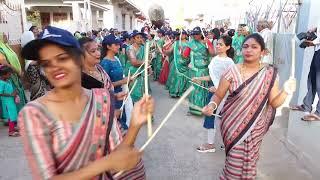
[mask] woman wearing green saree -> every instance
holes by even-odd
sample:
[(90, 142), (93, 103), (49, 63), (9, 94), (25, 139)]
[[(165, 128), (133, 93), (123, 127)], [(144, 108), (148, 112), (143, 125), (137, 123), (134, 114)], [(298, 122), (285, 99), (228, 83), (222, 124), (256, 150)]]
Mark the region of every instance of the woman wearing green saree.
[[(129, 70), (131, 74), (132, 75), (140, 72), (144, 70), (144, 66), (139, 69), (140, 66), (143, 66), (144, 62), (144, 58), (145, 54), (144, 55), (145, 48), (143, 44), (144, 40), (143, 39), (143, 34), (136, 31), (135, 30), (132, 34), (133, 43), (132, 45), (128, 47), (128, 53), (127, 51), (128, 59)], [(144, 74), (142, 73), (136, 78), (135, 82), (131, 84), (129, 88), (135, 88), (132, 90), (131, 97), (134, 103), (138, 101), (143, 97), (144, 91)], [(134, 87), (132, 85), (136, 84)]]
[[(184, 58), (190, 58), (190, 71), (191, 78), (201, 77), (209, 75), (209, 71), (208, 66), (210, 62), (210, 56), (214, 56), (214, 49), (212, 44), (209, 39), (205, 38), (203, 43), (200, 27), (195, 27), (192, 32), (192, 34), (194, 37), (188, 44), (186, 49), (184, 50), (183, 55)], [(206, 104), (206, 100), (208, 95), (208, 91), (207, 89), (209, 86), (208, 82), (202, 81), (198, 81), (194, 80), (194, 89), (189, 98), (190, 105), (189, 110), (190, 113), (196, 115), (200, 115), (203, 113), (199, 109), (199, 107), (203, 108)]]
[(162, 50), (163, 47), (165, 42), (164, 39), (163, 34), (164, 36), (164, 30), (159, 30), (157, 31), (159, 39), (159, 40), (156, 41), (156, 56), (153, 62), (153, 77), (156, 82), (159, 78), (161, 72), (162, 66), (162, 59), (164, 56)]
[(240, 24), (238, 28), (238, 29), (233, 38), (232, 42), (232, 46), (235, 50), (235, 55), (234, 60), (236, 64), (243, 63), (242, 46), (243, 42), (245, 38), (244, 34), (243, 36), (243, 31), (244, 31), (242, 26)]
[(19, 76), (20, 76), (22, 72), (20, 63), (19, 59), (17, 55), (11, 48), (8, 44), (7, 42), (7, 38), (4, 34), (0, 34), (0, 64), (2, 64), (10, 67), (15, 71), (11, 76), (8, 82), (12, 84), (13, 88), (16, 89), (19, 97), (20, 101), (17, 105), (17, 111), (19, 112), (27, 102), (23, 86)]
[(179, 97), (186, 91), (188, 83), (188, 76), (189, 70), (188, 65), (190, 61), (189, 60), (182, 57), (181, 54), (182, 49), (186, 48), (187, 46), (187, 32), (183, 30), (181, 36), (181, 40), (182, 41), (178, 40), (173, 44), (171, 51), (173, 52), (173, 60), (171, 64), (172, 64), (170, 71), (170, 78), (169, 95), (174, 98)]

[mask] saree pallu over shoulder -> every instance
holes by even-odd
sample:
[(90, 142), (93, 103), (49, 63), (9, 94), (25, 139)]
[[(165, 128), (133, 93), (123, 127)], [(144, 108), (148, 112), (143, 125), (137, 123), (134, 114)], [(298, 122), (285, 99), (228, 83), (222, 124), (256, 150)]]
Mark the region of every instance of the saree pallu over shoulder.
[[(19, 113), (19, 124), (25, 149), (34, 179), (49, 179), (58, 174), (70, 172), (77, 170), (100, 158), (106, 156), (108, 152), (114, 149), (122, 140), (121, 132), (116, 123), (113, 123), (113, 104), (114, 100), (113, 95), (103, 89), (94, 89), (87, 92), (89, 98), (79, 122), (74, 124), (58, 120), (42, 105), (37, 102), (31, 102)], [(110, 134), (107, 134), (107, 129), (110, 129)], [(108, 148), (105, 147), (108, 143)], [(99, 177), (93, 178), (98, 179)]]
[[(263, 135), (265, 134), (272, 123), (274, 119), (276, 110), (271, 107), (268, 103), (268, 98), (277, 76), (277, 70), (271, 66), (268, 66), (263, 68), (255, 74), (250, 78), (241, 84), (235, 89), (231, 93), (228, 97), (223, 108), (221, 112), (222, 117), (221, 126), (221, 131), (223, 139), (226, 149), (226, 153), (228, 156), (229, 151), (235, 146), (243, 142), (249, 135), (256, 124), (263, 125)], [(231, 83), (238, 83), (236, 79), (237, 78), (233, 78)], [(236, 66), (231, 67), (236, 69)], [(234, 76), (238, 76), (235, 73)], [(232, 68), (230, 73), (232, 72)]]

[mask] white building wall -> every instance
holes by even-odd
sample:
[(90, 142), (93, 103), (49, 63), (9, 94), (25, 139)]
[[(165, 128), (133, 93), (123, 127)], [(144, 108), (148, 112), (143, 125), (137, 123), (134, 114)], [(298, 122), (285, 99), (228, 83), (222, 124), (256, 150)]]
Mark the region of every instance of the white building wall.
[[(320, 135), (320, 122), (305, 122), (300, 119), (306, 114), (301, 112), (297, 112), (291, 111), (290, 113), (287, 137), (288, 139), (288, 146), (292, 152), (294, 152), (300, 163), (308, 169), (315, 179), (319, 179), (320, 175), (320, 144), (317, 140)], [(302, 104), (303, 98), (305, 97), (307, 90), (307, 80), (310, 67), (312, 59), (314, 53), (314, 49), (315, 48), (311, 47), (304, 49), (297, 47), (296, 50), (296, 77), (298, 84), (296, 93), (294, 95), (294, 104)], [(302, 31), (306, 31), (311, 28), (316, 26), (320, 17), (319, 10), (320, 4), (320, 0), (304, 0), (301, 9), (301, 13), (299, 17), (298, 26), (298, 33)], [(316, 97), (314, 102), (314, 106), (318, 103), (318, 98)]]

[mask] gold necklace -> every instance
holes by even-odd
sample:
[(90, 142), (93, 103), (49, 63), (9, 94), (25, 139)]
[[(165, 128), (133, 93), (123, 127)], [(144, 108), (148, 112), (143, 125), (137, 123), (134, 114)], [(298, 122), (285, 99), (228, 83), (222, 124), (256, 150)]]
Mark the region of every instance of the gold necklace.
[(101, 74), (97, 68), (96, 66), (95, 69), (96, 70), (88, 70), (86, 71), (89, 75), (102, 82), (103, 78), (102, 80), (102, 75)]
[[(240, 71), (241, 77), (243, 82), (246, 88), (247, 83), (246, 85), (247, 80), (245, 74), (245, 67), (244, 62), (242, 65), (241, 63)], [(259, 67), (258, 71), (260, 71), (262, 67), (262, 64), (260, 60), (259, 63)]]

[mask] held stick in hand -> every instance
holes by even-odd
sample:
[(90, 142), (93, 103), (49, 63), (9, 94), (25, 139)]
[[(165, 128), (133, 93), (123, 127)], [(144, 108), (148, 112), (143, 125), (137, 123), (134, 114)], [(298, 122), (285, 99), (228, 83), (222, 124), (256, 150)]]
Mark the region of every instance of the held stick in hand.
[(131, 94), (135, 87), (137, 83), (137, 81), (135, 81), (132, 87), (131, 88), (131, 89), (128, 94), (126, 98), (125, 99), (124, 101), (123, 99), (123, 103), (120, 109), (121, 110), (122, 110), (126, 102), (131, 95)]
[[(149, 91), (148, 93), (149, 88), (148, 83), (148, 68), (149, 58), (148, 60), (149, 54), (149, 49), (150, 43), (148, 42), (146, 42), (145, 47), (145, 60), (144, 67), (145, 65), (144, 73), (145, 89), (145, 93), (148, 97), (149, 95)], [(147, 117), (147, 121), (148, 137), (150, 138), (152, 134), (152, 123), (151, 121), (152, 117), (150, 113), (148, 113)]]
[[(178, 101), (171, 109), (165, 118), (162, 120), (160, 125), (159, 126), (152, 135), (146, 142), (139, 150), (141, 152), (147, 147), (157, 134), (164, 125), (169, 119), (170, 117), (177, 108), (188, 96), (194, 89), (194, 88), (192, 85), (182, 96)], [(114, 175), (113, 177), (116, 178), (120, 176), (125, 171), (120, 171), (120, 172)]]

